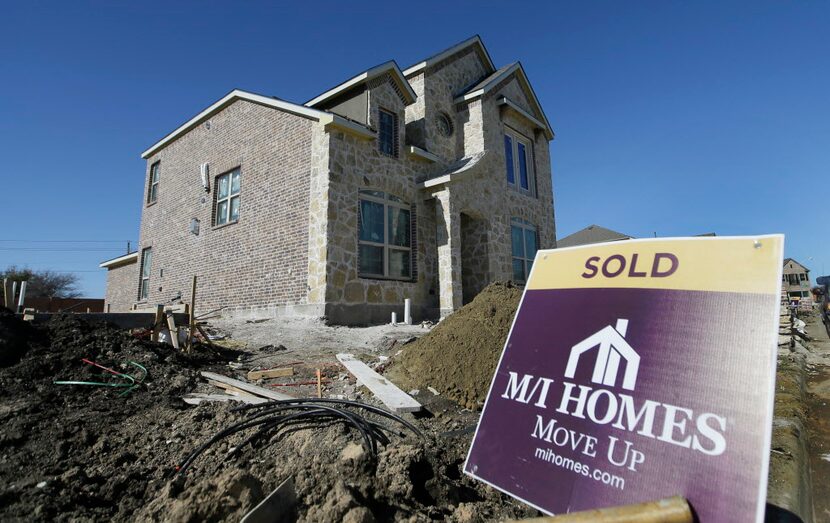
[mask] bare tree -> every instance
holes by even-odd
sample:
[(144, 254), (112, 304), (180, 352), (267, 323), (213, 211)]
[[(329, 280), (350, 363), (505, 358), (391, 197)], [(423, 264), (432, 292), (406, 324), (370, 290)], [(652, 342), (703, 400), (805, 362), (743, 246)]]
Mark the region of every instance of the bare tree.
[(32, 297), (59, 298), (76, 298), (81, 296), (78, 290), (78, 278), (75, 274), (44, 270), (36, 271), (26, 267), (21, 268), (11, 265), (4, 271), (0, 271), (0, 280), (7, 278), (16, 281), (27, 281), (27, 296)]

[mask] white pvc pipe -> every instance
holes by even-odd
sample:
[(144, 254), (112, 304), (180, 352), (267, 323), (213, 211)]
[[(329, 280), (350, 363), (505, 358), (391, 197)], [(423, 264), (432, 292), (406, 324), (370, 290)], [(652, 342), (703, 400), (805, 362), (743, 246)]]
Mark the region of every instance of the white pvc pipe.
[(397, 324), (397, 317), (396, 312), (392, 312), (391, 315), (391, 323), (393, 326)]
[(404, 322), (408, 325), (412, 325), (411, 308), (411, 299), (407, 298), (404, 301)]
[(20, 292), (18, 304), (18, 312), (22, 312), (24, 304), (27, 285), (27, 281), (22, 281), (21, 284), (20, 288)]

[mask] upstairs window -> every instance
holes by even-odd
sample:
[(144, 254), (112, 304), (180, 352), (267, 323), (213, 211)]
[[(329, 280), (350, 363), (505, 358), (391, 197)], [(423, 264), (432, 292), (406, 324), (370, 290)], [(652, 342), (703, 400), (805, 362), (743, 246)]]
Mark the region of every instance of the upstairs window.
[(141, 261), (141, 274), (139, 290), (139, 300), (147, 300), (149, 293), (149, 280), (151, 272), (152, 252), (151, 248), (149, 247), (142, 250)]
[(506, 177), (509, 185), (516, 188), (522, 192), (530, 194), (534, 192), (530, 141), (522, 136), (512, 132), (506, 132), (504, 136), (505, 155), (506, 165)]
[(379, 113), (379, 125), (378, 140), (380, 152), (386, 155), (396, 157), (398, 156), (398, 120), (396, 114), (380, 108)]
[(160, 170), (160, 160), (151, 165), (150, 171), (149, 184), (147, 196), (147, 202), (148, 204), (157, 202)]
[(239, 218), (240, 206), (240, 171), (238, 168), (230, 172), (217, 176), (215, 184), (216, 190), (215, 213), (214, 225), (222, 225), (237, 222)]
[(375, 277), (408, 280), (412, 278), (412, 257), (411, 212), (410, 206), (397, 197), (377, 191), (361, 190), (359, 195), (358, 242), (359, 275), (365, 277)]
[(512, 262), (513, 280), (519, 283), (525, 283), (528, 277), (537, 251), (537, 234), (536, 227), (529, 222), (514, 217), (511, 223)]

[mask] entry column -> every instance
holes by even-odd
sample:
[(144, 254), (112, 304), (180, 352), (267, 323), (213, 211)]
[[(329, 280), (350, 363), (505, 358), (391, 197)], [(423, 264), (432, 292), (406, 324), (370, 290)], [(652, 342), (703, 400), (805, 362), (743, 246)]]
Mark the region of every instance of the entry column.
[(461, 241), (460, 214), (447, 188), (434, 195), (436, 203), (436, 240), (438, 256), (439, 301), (440, 313), (442, 318), (451, 313), (462, 306), (462, 276), (460, 260), (461, 260)]

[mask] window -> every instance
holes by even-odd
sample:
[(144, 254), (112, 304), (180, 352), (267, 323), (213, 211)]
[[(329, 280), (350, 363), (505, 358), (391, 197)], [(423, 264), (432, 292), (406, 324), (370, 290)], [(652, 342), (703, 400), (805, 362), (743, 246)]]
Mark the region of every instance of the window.
[(379, 149), (382, 153), (390, 156), (397, 157), (398, 141), (398, 122), (397, 115), (383, 109), (379, 109), (379, 131), (378, 135)]
[(513, 277), (514, 281), (522, 283), (526, 281), (529, 275), (537, 249), (537, 239), (536, 228), (527, 221), (515, 218), (511, 222), (512, 263)]
[(359, 198), (358, 243), (359, 275), (366, 277), (377, 277), (408, 280), (412, 278), (412, 259), (411, 212), (410, 207), (397, 197), (377, 191), (361, 190)]
[(534, 192), (530, 141), (523, 137), (513, 132), (506, 132), (504, 137), (506, 168), (506, 175), (508, 184), (517, 188), (521, 191), (530, 194)]
[(141, 263), (141, 275), (139, 291), (139, 300), (147, 300), (149, 293), (149, 280), (151, 272), (152, 251), (149, 247), (142, 250)]
[(221, 225), (238, 221), (240, 208), (240, 170), (237, 169), (221, 175), (216, 178), (216, 191), (215, 214), (214, 225)]
[(158, 161), (151, 165), (150, 171), (149, 184), (147, 199), (148, 204), (157, 202), (159, 181), (160, 169), (160, 162)]

